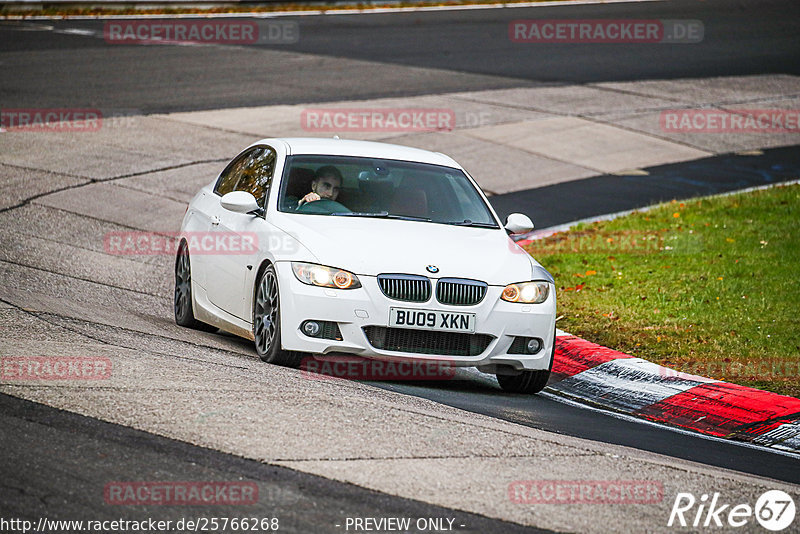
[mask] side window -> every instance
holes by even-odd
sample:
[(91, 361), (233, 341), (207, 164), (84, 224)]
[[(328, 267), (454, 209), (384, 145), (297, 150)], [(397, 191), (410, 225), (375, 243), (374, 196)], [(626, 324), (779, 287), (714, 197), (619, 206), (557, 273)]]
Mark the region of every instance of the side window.
[(240, 155), (232, 162), (228, 166), (221, 174), (214, 189), (215, 193), (221, 196), (233, 191), (241, 175), (242, 171), (250, 156), (256, 149), (250, 149)]
[(273, 177), (276, 159), (276, 152), (271, 147), (255, 147), (245, 152), (235, 159), (221, 174), (214, 190), (216, 194), (222, 196), (232, 191), (246, 191), (251, 193), (256, 199), (260, 207), (264, 207), (265, 200)]
[(276, 154), (274, 150), (268, 147), (259, 147), (252, 152), (244, 165), (234, 190), (250, 192), (256, 199), (260, 207), (264, 207), (267, 194), (271, 185), (275, 167), (276, 158)]

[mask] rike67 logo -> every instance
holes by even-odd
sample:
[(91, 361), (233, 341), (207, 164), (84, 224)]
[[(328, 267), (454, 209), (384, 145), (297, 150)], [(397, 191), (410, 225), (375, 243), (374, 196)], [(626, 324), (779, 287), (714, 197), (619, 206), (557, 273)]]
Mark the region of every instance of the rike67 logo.
[(794, 523), (796, 512), (795, 502), (789, 494), (780, 490), (769, 490), (758, 498), (754, 507), (747, 503), (733, 505), (722, 501), (717, 491), (712, 495), (704, 494), (697, 500), (693, 494), (680, 492), (676, 496), (667, 525), (671, 527), (729, 527), (737, 528), (753, 524), (754, 520), (765, 529), (775, 532), (782, 531)]

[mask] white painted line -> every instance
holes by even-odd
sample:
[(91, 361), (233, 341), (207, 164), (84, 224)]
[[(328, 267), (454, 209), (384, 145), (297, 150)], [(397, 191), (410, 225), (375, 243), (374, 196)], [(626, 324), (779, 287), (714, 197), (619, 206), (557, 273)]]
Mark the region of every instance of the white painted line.
[[(754, 438), (754, 442), (758, 443), (764, 446), (771, 446), (782, 447), (788, 450), (800, 450), (800, 421), (796, 421), (791, 423), (785, 423), (774, 429), (758, 436)], [(786, 447), (785, 443), (789, 443), (791, 447)]]
[(97, 33), (96, 31), (76, 28), (68, 28), (64, 29), (57, 29), (53, 30), (55, 33), (73, 35), (90, 36), (94, 37)]

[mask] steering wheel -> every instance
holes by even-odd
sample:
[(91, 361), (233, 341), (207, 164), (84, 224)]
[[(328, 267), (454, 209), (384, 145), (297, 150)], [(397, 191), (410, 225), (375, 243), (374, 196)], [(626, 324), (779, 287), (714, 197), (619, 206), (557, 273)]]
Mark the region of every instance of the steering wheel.
[(317, 214), (348, 213), (352, 211), (340, 203), (329, 199), (321, 199), (316, 201), (307, 202), (295, 210), (300, 213)]

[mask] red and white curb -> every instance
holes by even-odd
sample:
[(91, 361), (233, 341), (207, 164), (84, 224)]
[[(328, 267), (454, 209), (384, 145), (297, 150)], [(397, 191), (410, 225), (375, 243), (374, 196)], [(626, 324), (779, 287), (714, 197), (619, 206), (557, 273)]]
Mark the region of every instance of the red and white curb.
[(547, 389), (552, 393), (611, 411), (720, 438), (724, 438), (794, 452), (800, 452), (800, 399), (676, 371), (596, 344), (558, 330), (552, 373)]

